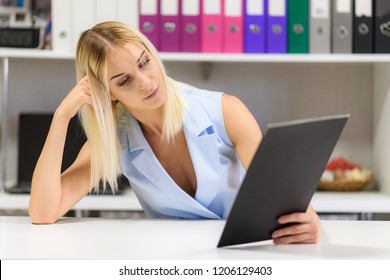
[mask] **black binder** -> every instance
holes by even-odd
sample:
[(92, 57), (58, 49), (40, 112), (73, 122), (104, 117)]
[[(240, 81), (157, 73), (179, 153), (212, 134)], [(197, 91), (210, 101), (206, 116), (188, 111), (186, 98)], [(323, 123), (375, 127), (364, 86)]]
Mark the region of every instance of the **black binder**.
[(390, 0), (374, 0), (375, 14), (375, 53), (390, 53)]
[(371, 0), (369, 0), (371, 6), (367, 7), (366, 6), (362, 7), (362, 2), (358, 0), (354, 0), (353, 26), (353, 53), (374, 53), (374, 34), (373, 11), (373, 4)]

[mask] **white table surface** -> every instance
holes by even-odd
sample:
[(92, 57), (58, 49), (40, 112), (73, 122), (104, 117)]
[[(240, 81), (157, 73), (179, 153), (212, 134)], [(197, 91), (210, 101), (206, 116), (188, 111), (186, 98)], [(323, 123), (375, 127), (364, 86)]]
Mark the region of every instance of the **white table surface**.
[(319, 243), (312, 245), (273, 245), (271, 241), (265, 241), (237, 248), (215, 248), (220, 236), (225, 222), (214, 220), (169, 220), (135, 219), (72, 218), (64, 218), (52, 225), (33, 225), (29, 217), (8, 217), (2, 216), (0, 220), (0, 259), (149, 259), (269, 259), (386, 259), (390, 259), (390, 221), (323, 221), (323, 234)]

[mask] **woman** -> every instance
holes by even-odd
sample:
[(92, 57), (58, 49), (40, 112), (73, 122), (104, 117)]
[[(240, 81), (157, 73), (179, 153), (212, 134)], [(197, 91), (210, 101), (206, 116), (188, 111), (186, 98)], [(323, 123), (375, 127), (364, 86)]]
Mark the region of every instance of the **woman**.
[[(77, 46), (76, 63), (78, 83), (65, 98), (56, 110), (47, 139), (33, 175), (29, 213), (34, 223), (53, 223), (102, 181), (115, 189), (117, 176), (121, 173), (127, 176), (143, 208), (148, 215), (155, 218), (221, 219), (227, 216), (246, 171), (262, 138), (260, 128), (244, 104), (234, 97), (226, 94), (197, 89), (174, 81), (168, 77), (155, 49), (143, 35), (118, 22), (104, 22), (83, 33)], [(274, 243), (314, 243), (318, 241), (321, 220), (310, 206), (306, 213), (294, 213), (280, 217), (279, 223), (297, 223), (273, 232)], [(88, 139), (74, 163), (64, 172), (60, 174), (62, 157), (68, 122), (80, 111), (81, 121)]]

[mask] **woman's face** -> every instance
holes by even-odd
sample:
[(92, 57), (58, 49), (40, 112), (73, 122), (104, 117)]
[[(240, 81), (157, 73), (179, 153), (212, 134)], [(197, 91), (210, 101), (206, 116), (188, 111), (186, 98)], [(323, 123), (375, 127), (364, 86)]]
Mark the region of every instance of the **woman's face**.
[(148, 51), (142, 46), (131, 44), (127, 44), (124, 46), (113, 48), (107, 62), (107, 68), (110, 92), (112, 99), (120, 101), (130, 112), (134, 112), (138, 110), (151, 110), (160, 108), (166, 99), (166, 91), (161, 72), (158, 64)]

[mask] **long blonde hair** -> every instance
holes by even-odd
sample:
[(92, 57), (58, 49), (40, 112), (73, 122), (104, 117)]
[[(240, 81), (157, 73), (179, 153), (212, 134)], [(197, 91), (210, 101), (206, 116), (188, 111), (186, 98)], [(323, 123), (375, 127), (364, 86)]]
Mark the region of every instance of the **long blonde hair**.
[(110, 97), (107, 73), (107, 59), (113, 47), (122, 46), (129, 43), (138, 44), (144, 46), (159, 65), (165, 83), (167, 98), (163, 106), (164, 115), (163, 140), (171, 141), (182, 128), (184, 116), (183, 109), (183, 103), (174, 86), (174, 81), (169, 78), (155, 48), (147, 38), (139, 32), (122, 23), (110, 21), (98, 24), (83, 33), (78, 42), (76, 54), (76, 63), (77, 81), (88, 75), (93, 106), (85, 104), (80, 111), (79, 116), (90, 145), (91, 155), (91, 190), (97, 187), (101, 181), (105, 190), (107, 182), (114, 192), (117, 188), (117, 178), (121, 173), (120, 157), (121, 147), (118, 138), (117, 127), (121, 121), (120, 117), (124, 109), (123, 105), (117, 102), (113, 102)]

